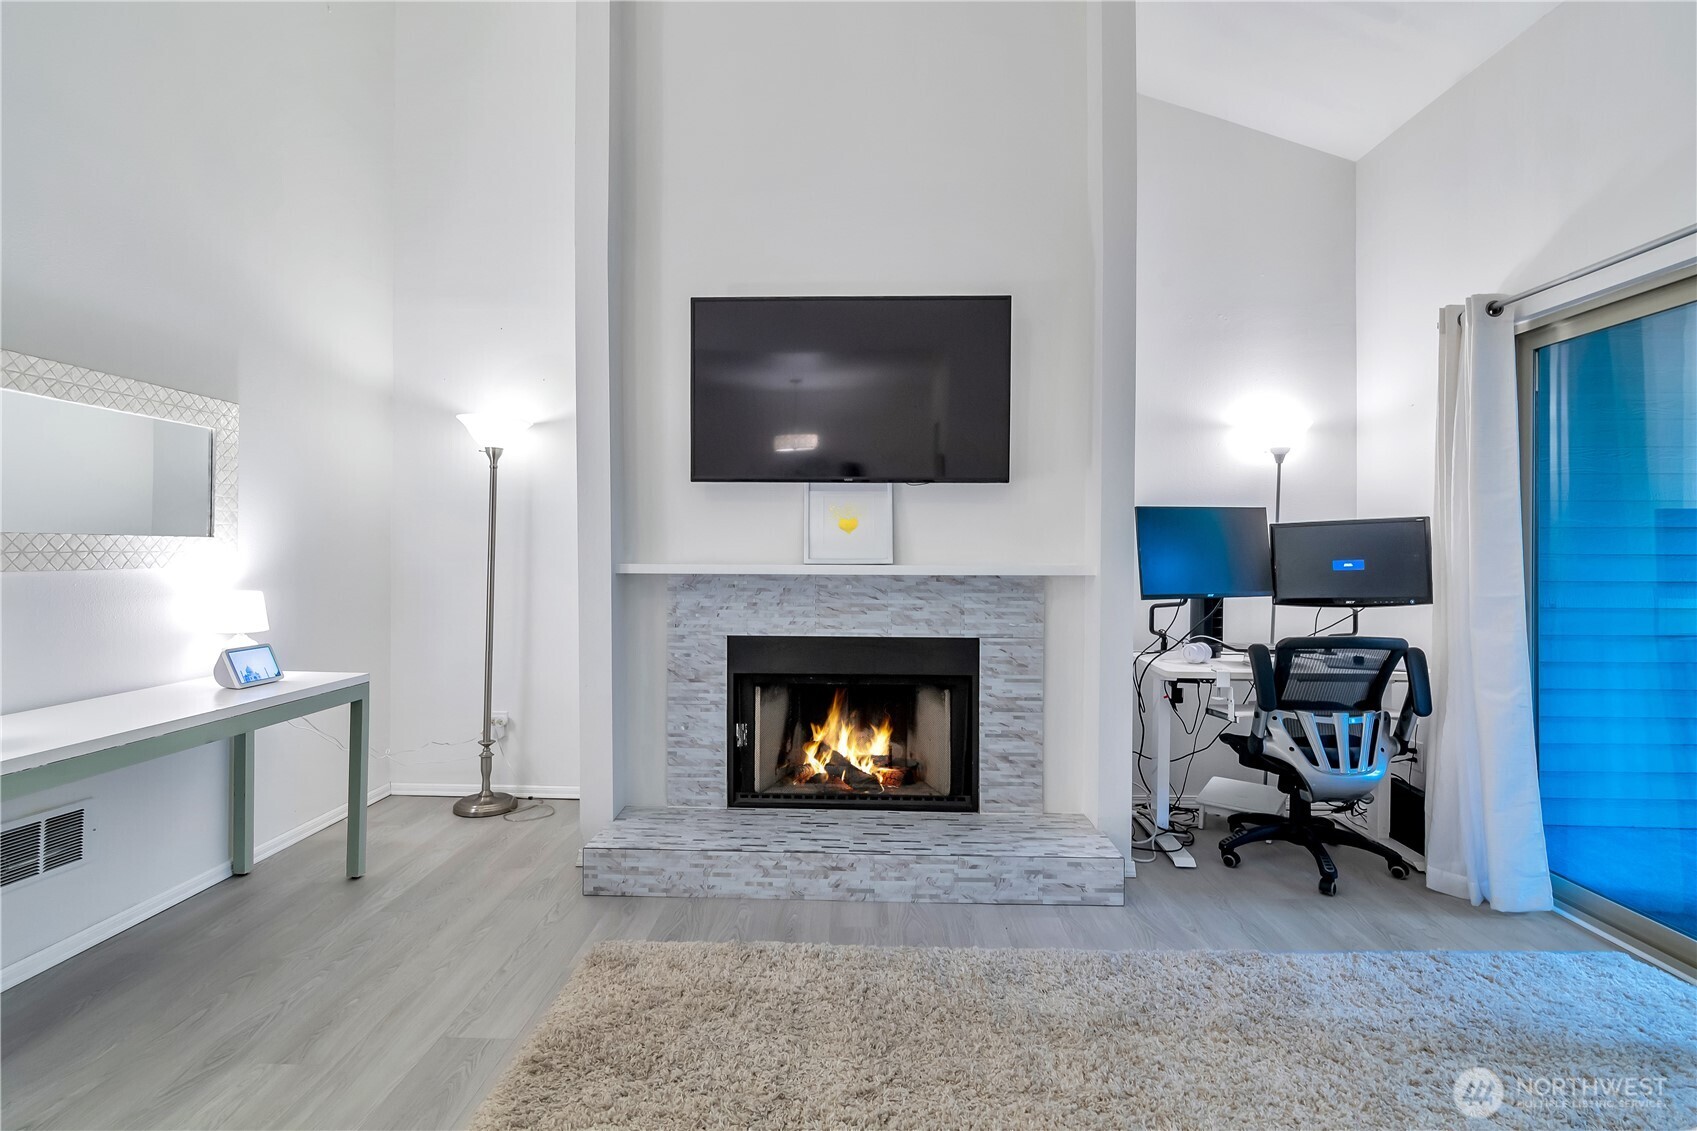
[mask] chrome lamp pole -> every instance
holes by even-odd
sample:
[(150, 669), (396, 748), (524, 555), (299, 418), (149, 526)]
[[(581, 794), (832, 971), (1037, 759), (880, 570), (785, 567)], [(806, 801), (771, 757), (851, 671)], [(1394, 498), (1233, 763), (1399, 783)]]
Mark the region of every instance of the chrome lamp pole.
[(491, 787), (493, 731), (492, 688), (493, 660), (498, 463), (506, 444), (529, 426), (528, 422), (500, 419), (484, 414), (466, 414), (459, 417), (488, 458), (489, 469), (482, 719), (479, 760), (481, 787), (479, 792), (458, 799), (453, 806), (454, 815), (472, 818), (496, 816), (513, 811), (517, 805), (517, 799), (509, 793), (493, 791)]
[[(1274, 459), (1275, 465), (1275, 503), (1274, 524), (1280, 522), (1282, 515), (1282, 469), (1286, 458), (1292, 449), (1289, 441), (1277, 442), (1267, 449)], [(1276, 627), (1277, 605), (1273, 603), (1270, 607), (1269, 618), (1269, 645), (1276, 646), (1278, 642)], [(1263, 773), (1263, 783), (1267, 781), (1267, 775)]]
[(1275, 508), (1274, 523), (1281, 521), (1282, 503), (1282, 466), (1291, 449), (1289, 446), (1276, 446), (1268, 449), (1274, 459), (1276, 467), (1275, 500)]

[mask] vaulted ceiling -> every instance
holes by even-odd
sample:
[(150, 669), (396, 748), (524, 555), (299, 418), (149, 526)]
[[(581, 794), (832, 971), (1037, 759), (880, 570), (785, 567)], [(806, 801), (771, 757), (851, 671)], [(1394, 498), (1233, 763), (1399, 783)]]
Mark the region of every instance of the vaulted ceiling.
[(1180, 2), (1154, 0), (1138, 4), (1138, 88), (1140, 93), (1353, 160), (1360, 158), (1455, 83), (1557, 6), (1553, 3), (1481, 2)]

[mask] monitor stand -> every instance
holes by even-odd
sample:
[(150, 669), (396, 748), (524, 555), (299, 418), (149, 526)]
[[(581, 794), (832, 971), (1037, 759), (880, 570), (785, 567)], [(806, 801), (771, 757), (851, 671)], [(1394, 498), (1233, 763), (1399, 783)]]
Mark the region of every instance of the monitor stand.
[(1223, 614), (1224, 604), (1222, 598), (1192, 598), (1190, 602), (1190, 638), (1206, 637), (1214, 656), (1220, 655), (1223, 636)]

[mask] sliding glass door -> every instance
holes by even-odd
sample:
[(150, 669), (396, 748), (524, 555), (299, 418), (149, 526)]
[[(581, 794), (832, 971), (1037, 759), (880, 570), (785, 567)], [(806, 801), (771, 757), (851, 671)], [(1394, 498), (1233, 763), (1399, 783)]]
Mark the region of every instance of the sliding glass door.
[(1667, 949), (1668, 934), (1697, 937), (1697, 279), (1686, 279), (1523, 333), (1520, 344), (1527, 480), (1528, 564), (1538, 711), (1540, 784), (1551, 867), (1565, 900)]

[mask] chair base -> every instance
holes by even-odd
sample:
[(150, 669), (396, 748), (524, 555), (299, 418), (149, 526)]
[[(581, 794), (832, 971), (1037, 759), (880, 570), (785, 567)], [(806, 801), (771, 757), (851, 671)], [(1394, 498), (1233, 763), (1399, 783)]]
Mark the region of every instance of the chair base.
[(1347, 846), (1371, 852), (1384, 858), (1393, 877), (1405, 879), (1412, 869), (1406, 860), (1396, 851), (1328, 818), (1314, 815), (1308, 805), (1293, 801), (1293, 811), (1289, 819), (1263, 813), (1241, 813), (1231, 815), (1227, 820), (1233, 834), (1222, 839), (1219, 844), (1222, 861), (1229, 867), (1235, 867), (1241, 862), (1237, 849), (1244, 845), (1260, 841), (1279, 840), (1301, 845), (1313, 856), (1320, 874), (1319, 889), (1324, 895), (1335, 895), (1337, 888), (1338, 870), (1326, 846)]

